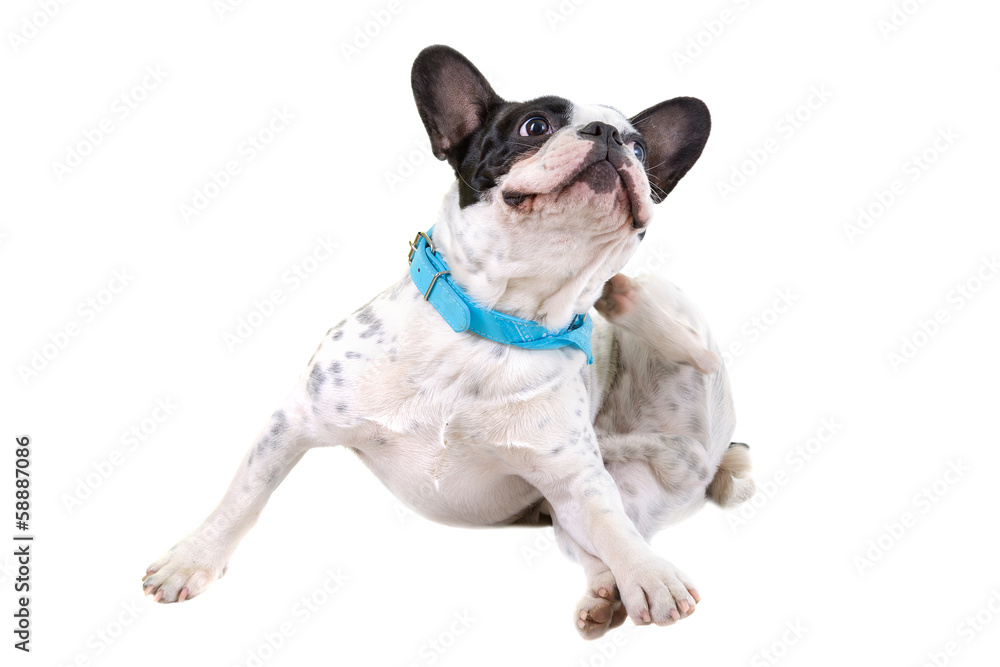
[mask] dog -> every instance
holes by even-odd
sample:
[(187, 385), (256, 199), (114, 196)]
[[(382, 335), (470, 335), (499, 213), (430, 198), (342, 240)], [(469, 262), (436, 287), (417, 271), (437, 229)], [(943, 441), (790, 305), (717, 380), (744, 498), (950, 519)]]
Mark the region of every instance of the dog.
[(285, 403), (273, 413), (246, 455), (222, 501), (203, 524), (147, 569), (142, 588), (158, 602), (178, 602), (197, 596), (224, 573), (233, 550), (256, 521), (271, 493), (310, 447), (350, 447), (395, 496), (428, 519), (456, 526), (549, 525), (564, 550), (582, 562), (589, 585), (575, 613), (578, 631), (590, 639), (629, 618), (637, 625), (667, 625), (692, 613), (699, 596), (687, 576), (652, 550), (647, 540), (661, 527), (686, 515), (710, 498), (729, 505), (752, 491), (745, 449), (729, 445), (734, 420), (727, 379), (703, 322), (677, 288), (659, 281), (638, 282), (617, 274), (637, 248), (658, 204), (698, 160), (710, 131), (710, 114), (702, 101), (684, 97), (667, 100), (629, 118), (610, 106), (576, 104), (555, 95), (518, 103), (502, 100), (471, 61), (447, 46), (431, 46), (417, 55), (411, 74), (415, 102), (436, 158), (447, 161), (457, 176), (430, 231), (421, 231), (410, 245), (408, 275), (328, 331)]

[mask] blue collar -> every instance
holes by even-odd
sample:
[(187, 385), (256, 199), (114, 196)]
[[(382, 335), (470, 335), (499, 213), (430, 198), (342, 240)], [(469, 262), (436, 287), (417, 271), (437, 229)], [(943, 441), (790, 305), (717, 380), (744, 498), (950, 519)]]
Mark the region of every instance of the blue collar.
[(587, 355), (588, 365), (593, 362), (591, 347), (592, 319), (586, 314), (577, 314), (568, 326), (558, 331), (551, 331), (537, 323), (483, 308), (474, 303), (452, 279), (444, 258), (435, 249), (430, 235), (433, 231), (433, 226), (427, 233), (419, 232), (410, 246), (410, 275), (415, 285), (424, 295), (424, 299), (432, 304), (454, 331), (461, 332), (468, 330), (490, 340), (529, 349), (551, 349), (569, 346), (577, 347)]

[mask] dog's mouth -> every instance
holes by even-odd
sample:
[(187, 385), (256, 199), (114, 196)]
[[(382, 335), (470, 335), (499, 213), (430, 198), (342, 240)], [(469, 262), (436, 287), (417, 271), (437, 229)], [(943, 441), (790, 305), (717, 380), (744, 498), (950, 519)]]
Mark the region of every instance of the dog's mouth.
[(511, 207), (519, 207), (527, 200), (537, 195), (556, 193), (580, 183), (584, 183), (597, 195), (605, 195), (622, 189), (628, 198), (633, 229), (643, 229), (649, 222), (643, 213), (646, 193), (637, 186), (633, 167), (629, 163), (627, 157), (616, 151), (608, 151), (603, 155), (597, 154), (579, 169), (553, 188), (537, 192), (526, 192), (515, 190), (502, 191), (504, 203)]

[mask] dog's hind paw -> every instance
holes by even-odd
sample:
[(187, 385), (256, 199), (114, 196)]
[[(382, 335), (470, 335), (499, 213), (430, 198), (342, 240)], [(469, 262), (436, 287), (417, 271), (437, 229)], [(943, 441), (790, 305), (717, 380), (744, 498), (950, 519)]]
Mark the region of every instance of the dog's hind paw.
[(628, 616), (626, 610), (615, 594), (612, 599), (608, 599), (586, 595), (579, 601), (575, 616), (577, 629), (583, 638), (589, 640), (600, 638), (610, 629), (620, 626)]
[(574, 617), (578, 631), (584, 639), (592, 640), (601, 637), (610, 629), (621, 625), (627, 617), (627, 612), (620, 600), (614, 578), (610, 571), (604, 571), (589, 582), (587, 593), (581, 599), (577, 605)]
[(629, 277), (623, 274), (617, 274), (605, 283), (602, 294), (595, 304), (595, 309), (609, 321), (613, 322), (618, 318), (627, 316), (636, 304), (640, 296), (638, 284)]

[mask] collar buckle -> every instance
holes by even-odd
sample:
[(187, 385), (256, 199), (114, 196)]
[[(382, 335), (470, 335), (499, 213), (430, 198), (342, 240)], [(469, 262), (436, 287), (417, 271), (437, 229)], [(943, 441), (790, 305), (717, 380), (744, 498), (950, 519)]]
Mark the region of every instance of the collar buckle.
[(409, 244), (410, 250), (408, 256), (408, 262), (412, 264), (413, 256), (418, 249), (420, 239), (423, 238), (432, 253), (436, 252), (435, 248), (431, 239), (427, 233), (420, 231)]

